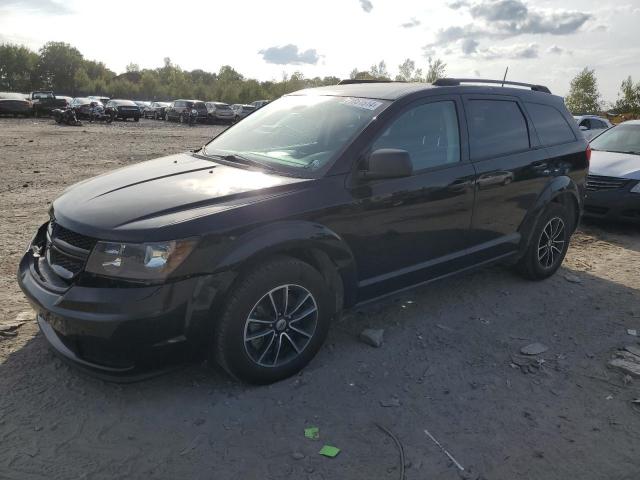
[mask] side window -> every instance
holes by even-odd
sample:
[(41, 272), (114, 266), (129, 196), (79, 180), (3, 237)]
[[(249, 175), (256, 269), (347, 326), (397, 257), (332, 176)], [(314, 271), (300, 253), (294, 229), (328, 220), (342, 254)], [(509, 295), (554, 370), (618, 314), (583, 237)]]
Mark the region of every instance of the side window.
[(591, 128), (598, 129), (603, 129), (607, 128), (606, 124), (602, 121), (601, 120), (593, 119), (592, 121), (593, 127)]
[(561, 112), (552, 106), (534, 103), (525, 103), (526, 108), (543, 145), (550, 146), (568, 143), (575, 141), (575, 136), (571, 128), (561, 113)]
[(589, 131), (592, 127), (591, 122), (589, 119), (584, 119), (580, 124), (580, 126), (586, 127)]
[(471, 153), (472, 159), (476, 160), (524, 151), (530, 148), (527, 124), (524, 115), (515, 101), (503, 100), (469, 100), (467, 115), (469, 129)]
[(409, 109), (394, 120), (391, 124), (373, 144), (372, 151), (383, 148), (390, 148), (406, 150), (411, 156), (413, 166), (416, 171), (440, 165), (460, 162), (460, 145), (458, 120), (454, 101), (444, 101), (420, 105)]

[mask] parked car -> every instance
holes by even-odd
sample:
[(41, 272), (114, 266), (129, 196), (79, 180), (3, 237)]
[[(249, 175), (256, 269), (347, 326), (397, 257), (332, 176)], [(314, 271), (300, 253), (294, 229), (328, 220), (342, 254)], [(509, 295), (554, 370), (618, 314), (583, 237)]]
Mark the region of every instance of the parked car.
[(253, 105), (241, 104), (235, 104), (231, 107), (234, 113), (234, 121), (238, 121), (244, 118), (256, 110), (257, 109)]
[(32, 103), (33, 111), (33, 115), (37, 117), (43, 115), (49, 115), (53, 109), (60, 109), (68, 107), (65, 99), (56, 97), (53, 91), (35, 91), (30, 93), (30, 99)]
[(151, 102), (147, 101), (134, 101), (135, 104), (139, 107), (141, 114), (143, 113), (145, 109), (149, 107), (151, 104)]
[(233, 123), (235, 115), (229, 104), (221, 102), (206, 102), (205, 104), (207, 109), (208, 119), (211, 122), (220, 122)]
[(586, 216), (629, 222), (635, 222), (640, 223), (640, 121), (634, 120), (621, 123), (606, 131), (591, 141), (592, 156), (586, 186), (585, 211)]
[(129, 118), (133, 118), (135, 122), (139, 121), (141, 114), (139, 106), (134, 102), (130, 100), (114, 99), (108, 102), (106, 106), (107, 113), (109, 113), (115, 118), (125, 121)]
[(605, 118), (593, 115), (584, 115), (582, 116), (574, 116), (574, 118), (586, 139), (589, 140), (593, 138), (607, 129), (613, 126), (609, 120)]
[(91, 117), (92, 109), (91, 104), (95, 102), (101, 105), (102, 104), (98, 100), (87, 97), (76, 97), (72, 99), (70, 106), (75, 110), (77, 118), (82, 119), (88, 119)]
[(171, 121), (175, 120), (184, 123), (188, 118), (189, 110), (193, 109), (197, 110), (197, 121), (200, 123), (206, 123), (208, 119), (208, 113), (207, 108), (204, 102), (197, 100), (185, 100), (182, 99), (173, 101), (166, 109), (165, 112), (166, 120)]
[(32, 104), (30, 100), (26, 98), (24, 94), (8, 92), (0, 92), (0, 115), (11, 115), (15, 117), (20, 116), (28, 117), (32, 115)]
[[(304, 90), (278, 99), (220, 134), (201, 149), (136, 164), (75, 184), (52, 203), (49, 221), (38, 229), (19, 265), (18, 282), (35, 309), (43, 337), (66, 359), (105, 378), (135, 377), (172, 362), (206, 353), (236, 378), (255, 383), (270, 383), (295, 374), (313, 358), (324, 341), (332, 319), (344, 309), (490, 262), (511, 261), (525, 277), (539, 281), (554, 274), (560, 266), (581, 213), (590, 149), (560, 98), (541, 86), (482, 80), (486, 85), (467, 85), (465, 80), (441, 79), (433, 83), (386, 83), (341, 85)], [(497, 172), (512, 172), (512, 180), (479, 190), (478, 181)]]
[(110, 98), (109, 97), (99, 96), (88, 96), (89, 99), (96, 100), (100, 102), (104, 105), (105, 105), (109, 102)]
[(271, 102), (268, 100), (259, 100), (251, 103), (252, 107), (253, 105), (255, 109), (257, 109), (261, 108)]
[(168, 102), (152, 102), (150, 106), (149, 106), (143, 110), (142, 114), (144, 118), (152, 118), (156, 120), (165, 120), (165, 109), (171, 104)]

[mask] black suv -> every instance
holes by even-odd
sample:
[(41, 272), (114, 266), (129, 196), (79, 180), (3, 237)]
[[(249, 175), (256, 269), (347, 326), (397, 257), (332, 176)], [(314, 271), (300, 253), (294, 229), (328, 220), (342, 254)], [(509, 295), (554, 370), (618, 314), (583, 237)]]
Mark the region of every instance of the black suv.
[(558, 270), (580, 217), (590, 149), (561, 100), (542, 86), (517, 84), (526, 88), (468, 85), (465, 80), (445, 79), (434, 84), (392, 83), (344, 84), (300, 91), (266, 105), (198, 150), (133, 165), (80, 183), (66, 190), (50, 207), (50, 221), (39, 228), (19, 266), (19, 283), (36, 310), (41, 330), (54, 349), (66, 359), (108, 378), (131, 377), (204, 352), (237, 379), (268, 384), (296, 373), (312, 359), (325, 339), (331, 320), (345, 308), (497, 260), (510, 260), (529, 279), (544, 279)]
[(206, 123), (208, 119), (208, 113), (207, 108), (204, 102), (197, 100), (174, 100), (165, 110), (165, 118), (167, 121), (171, 121), (175, 120), (183, 123), (189, 119), (189, 114), (190, 110), (195, 109), (197, 112), (197, 121), (200, 123)]
[(105, 112), (113, 118), (117, 118), (125, 121), (129, 118), (133, 118), (135, 122), (138, 122), (141, 116), (141, 111), (139, 106), (135, 102), (128, 100), (114, 99), (108, 101), (105, 107)]

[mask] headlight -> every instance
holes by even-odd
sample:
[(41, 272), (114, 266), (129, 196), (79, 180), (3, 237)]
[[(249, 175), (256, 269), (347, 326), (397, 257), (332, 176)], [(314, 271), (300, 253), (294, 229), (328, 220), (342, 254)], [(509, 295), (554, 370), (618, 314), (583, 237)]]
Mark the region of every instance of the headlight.
[(195, 239), (136, 244), (134, 243), (98, 242), (94, 248), (87, 262), (86, 271), (92, 273), (104, 276), (123, 278), (135, 280), (162, 280), (171, 274), (186, 258), (197, 244)]
[(638, 182), (637, 182), (635, 186), (632, 187), (630, 191), (633, 193), (637, 193), (640, 194), (640, 181)]

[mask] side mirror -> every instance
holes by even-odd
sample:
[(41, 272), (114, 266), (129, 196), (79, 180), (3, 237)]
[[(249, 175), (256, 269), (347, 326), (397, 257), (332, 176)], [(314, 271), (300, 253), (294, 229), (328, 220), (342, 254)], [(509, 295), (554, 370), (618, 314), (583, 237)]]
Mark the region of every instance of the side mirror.
[(588, 127), (584, 125), (580, 125), (579, 128), (582, 131), (587, 131), (588, 129)]
[(381, 179), (407, 177), (412, 175), (413, 171), (413, 167), (410, 155), (406, 150), (394, 149), (378, 149), (370, 154), (368, 161), (368, 168), (359, 174), (360, 178), (367, 179)]

